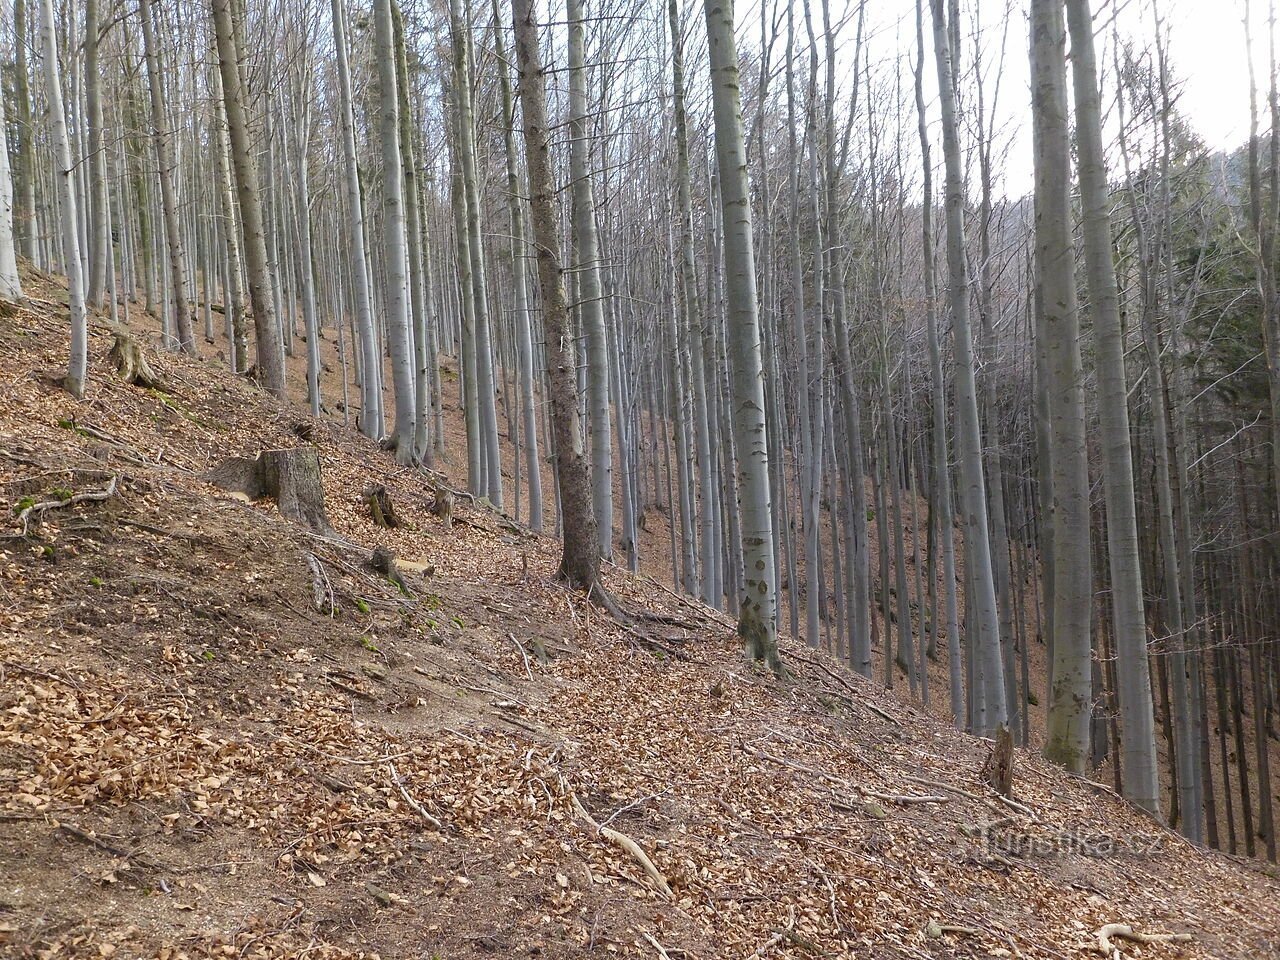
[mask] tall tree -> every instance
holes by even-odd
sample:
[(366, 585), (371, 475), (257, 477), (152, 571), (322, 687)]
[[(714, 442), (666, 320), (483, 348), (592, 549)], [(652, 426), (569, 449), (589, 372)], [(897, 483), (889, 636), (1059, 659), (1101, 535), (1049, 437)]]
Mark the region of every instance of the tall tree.
[(22, 290), (16, 262), (13, 199), (13, 183), (10, 166), (7, 139), (4, 98), (0, 96), (0, 300), (15, 301), (22, 299)]
[(77, 399), (84, 397), (87, 372), (87, 318), (78, 222), (78, 197), (74, 179), (76, 168), (71, 149), (60, 74), (58, 45), (52, 0), (42, 0), (42, 19), (41, 28), (47, 105), (52, 130), (55, 168), (54, 173), (59, 195), (63, 245), (62, 256), (68, 281), (68, 299), (71, 329), (69, 365), (64, 387)]
[(1042, 334), (1047, 342), (1051, 451), (1054, 493), (1053, 516), (1055, 550), (1053, 663), (1045, 755), (1073, 772), (1083, 773), (1087, 764), (1092, 695), (1090, 634), (1092, 610), (1088, 473), (1078, 315), (1071, 224), (1069, 152), (1065, 55), (1066, 30), (1061, 0), (1031, 0), (1031, 54), (1033, 125), (1035, 145), (1035, 250), (1042, 316)]
[(271, 292), (272, 284), (265, 239), (258, 175), (248, 128), (237, 41), (239, 32), (232, 0), (211, 0), (232, 166), (235, 177), (242, 228), (244, 257), (255, 327), (258, 381), (270, 393), (282, 399), (285, 395), (285, 373), (283, 348)]
[(584, 453), (581, 426), (578, 416), (576, 374), (561, 260), (545, 94), (545, 71), (542, 64), (533, 0), (513, 0), (512, 8), (529, 191), (531, 221), (537, 257), (546, 344), (546, 357), (563, 541), (560, 575), (574, 586), (589, 590), (597, 585), (600, 573), (600, 553), (592, 500), (590, 469)]
[(776, 640), (776, 578), (773, 566), (768, 448), (750, 200), (732, 0), (704, 0), (712, 83), (714, 130), (723, 229), (726, 306), (726, 329), (732, 374), (733, 430), (738, 452), (740, 525), (744, 579), (737, 628), (750, 656), (776, 670), (781, 669)]
[(973, 585), (972, 606), (966, 606), (975, 628), (981, 699), (977, 733), (990, 734), (1008, 721), (988, 520), (981, 431), (977, 405), (964, 230), (964, 180), (956, 105), (953, 52), (943, 0), (931, 0), (934, 46), (943, 132), (947, 255), (955, 357), (956, 436), (960, 459), (967, 571)]
[(1120, 719), (1122, 789), (1126, 797), (1158, 818), (1161, 814), (1159, 775), (1147, 640), (1142, 573), (1136, 510), (1123, 336), (1112, 244), (1112, 229), (1090, 0), (1067, 0), (1076, 114), (1078, 170), (1081, 199), (1083, 245), (1095, 343), (1099, 399), (1098, 416), (1101, 435), (1111, 601)]
[(151, 115), (151, 128), (160, 184), (166, 243), (170, 264), (170, 278), (179, 349), (190, 354), (195, 352), (191, 310), (186, 287), (186, 258), (175, 178), (177, 171), (165, 102), (160, 52), (152, 8), (155, 0), (138, 0), (147, 68)]
[(569, 167), (573, 196), (572, 219), (576, 261), (574, 265), (578, 297), (577, 310), (586, 343), (587, 404), (589, 417), (593, 503), (602, 557), (612, 558), (613, 506), (612, 438), (609, 401), (610, 361), (605, 321), (594, 191), (591, 169), (590, 136), (587, 125), (587, 68), (585, 58), (585, 24), (582, 0), (566, 0), (568, 27), (569, 111), (570, 148)]
[(380, 439), (384, 425), (380, 375), (381, 361), (373, 319), (365, 234), (365, 221), (356, 146), (352, 84), (350, 76), (349, 55), (343, 0), (332, 0), (331, 6), (335, 53), (340, 99), (341, 134), (343, 157), (343, 188), (346, 198), (348, 252), (356, 326), (361, 362), (361, 403), (360, 430), (367, 436)]
[(381, 126), (380, 131), (383, 179), (383, 204), (382, 217), (386, 287), (384, 298), (386, 333), (391, 362), (395, 409), (395, 421), (392, 437), (398, 463), (407, 464), (413, 462), (417, 429), (412, 333), (409, 316), (409, 280), (405, 228), (404, 181), (400, 148), (395, 43), (390, 0), (374, 0), (374, 12), (378, 67)]

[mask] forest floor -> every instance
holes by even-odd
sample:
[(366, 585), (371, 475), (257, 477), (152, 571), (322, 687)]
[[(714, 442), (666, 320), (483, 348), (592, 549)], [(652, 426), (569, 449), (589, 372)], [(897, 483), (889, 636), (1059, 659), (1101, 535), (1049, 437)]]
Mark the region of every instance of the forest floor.
[[(105, 325), (93, 322), (87, 399), (75, 402), (56, 382), (68, 350), (58, 287), (28, 276), (29, 304), (0, 316), (0, 476), (9, 517), (0, 538), (0, 955), (19, 957), (589, 957), (1070, 957), (1095, 955), (1105, 924), (1189, 938), (1167, 943), (1115, 942), (1127, 957), (1280, 957), (1280, 881), (1257, 864), (1194, 848), (1095, 785), (1017, 751), (1012, 802), (994, 793), (979, 776), (990, 747), (852, 674), (822, 653), (783, 641), (788, 675), (780, 680), (745, 663), (728, 620), (647, 580), (610, 569), (607, 582), (637, 623), (627, 628), (555, 581), (558, 546), (460, 498), (451, 530), (432, 514), (426, 482), (354, 432), (277, 404), (218, 363), (147, 352), (165, 389), (128, 387), (111, 373)], [(320, 454), (331, 535), (322, 536), (202, 479), (225, 458), (309, 444)], [(369, 484), (386, 485), (404, 526), (376, 528), (361, 498)], [(400, 557), (406, 585), (398, 589), (366, 564), (379, 544)], [(78, 498), (72, 503), (18, 517), (26, 506)], [(638, 843), (654, 873), (618, 840)]]

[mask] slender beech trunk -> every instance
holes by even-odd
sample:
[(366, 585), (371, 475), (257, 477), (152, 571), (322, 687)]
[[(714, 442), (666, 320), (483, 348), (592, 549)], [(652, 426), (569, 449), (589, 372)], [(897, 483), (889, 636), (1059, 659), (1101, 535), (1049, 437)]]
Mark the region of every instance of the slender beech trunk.
[(965, 608), (973, 623), (982, 692), (982, 710), (976, 734), (989, 735), (1008, 722), (986, 501), (981, 432), (978, 414), (969, 308), (969, 284), (964, 245), (964, 184), (956, 110), (952, 54), (942, 0), (931, 0), (943, 133), (949, 281), (955, 347), (957, 428), (966, 538), (967, 568), (974, 581), (974, 604)]
[(83, 399), (87, 374), (87, 317), (77, 219), (77, 194), (74, 182), (75, 166), (71, 150), (61, 84), (54, 9), (52, 0), (42, 0), (41, 29), (47, 106), (52, 132), (56, 180), (59, 195), (65, 269), (68, 279), (68, 298), (71, 330), (70, 341), (70, 356), (64, 387), (77, 399)]
[(530, 211), (541, 289), (552, 424), (554, 431), (563, 548), (560, 575), (572, 585), (590, 591), (599, 581), (600, 555), (592, 501), (590, 468), (583, 451), (582, 429), (577, 414), (576, 378), (570, 346), (571, 333), (563, 277), (545, 95), (545, 78), (532, 0), (512, 0), (512, 10), (530, 199)]
[(1110, 207), (1090, 0), (1067, 0), (1077, 127), (1078, 174), (1081, 193), (1084, 251), (1095, 341), (1099, 398), (1098, 415), (1101, 436), (1112, 612), (1120, 718), (1122, 789), (1126, 797), (1159, 819), (1162, 814), (1145, 616), (1143, 584), (1138, 535), (1123, 340), (1112, 240)]
[(231, 0), (211, 0), (212, 10), (230, 144), (231, 163), (235, 176), (243, 234), (245, 263), (256, 334), (258, 380), (269, 393), (280, 398), (285, 396), (284, 358), (271, 293), (270, 267), (267, 256), (257, 172), (250, 139), (241, 80), (235, 21)]
[(453, 38), (454, 73), (454, 95), (458, 140), (457, 149), (462, 175), (462, 186), (466, 217), (465, 236), (468, 247), (474, 328), (475, 396), (479, 421), (477, 438), (481, 446), (485, 493), (495, 508), (502, 510), (503, 496), (496, 412), (492, 338), (481, 221), (482, 215), (476, 152), (474, 111), (472, 102), (469, 22), (464, 18), (461, 0), (450, 0), (450, 21)]
[(111, 251), (106, 189), (106, 154), (104, 142), (99, 57), (100, 28), (99, 21), (99, 0), (85, 0), (84, 82), (88, 131), (86, 156), (89, 182), (88, 201), (88, 229), (89, 237), (87, 291), (88, 304), (98, 309), (103, 305), (107, 278), (107, 266)]
[(1035, 218), (1036, 262), (1048, 355), (1048, 384), (1054, 497), (1052, 518), (1055, 544), (1053, 669), (1044, 755), (1075, 773), (1083, 773), (1088, 765), (1092, 692), (1090, 627), (1092, 607), (1089, 531), (1089, 498), (1078, 315), (1075, 286), (1071, 224), (1068, 125), (1065, 68), (1065, 28), (1061, 0), (1031, 0), (1031, 60), (1036, 163)]
[(30, 43), (26, 0), (14, 0), (14, 92), (16, 103), (16, 127), (17, 139), (16, 162), (14, 169), (15, 225), (19, 252), (29, 260), (37, 263), (37, 239), (38, 227), (36, 212), (32, 109), (28, 75), (28, 49)]
[(591, 466), (593, 482), (593, 505), (602, 556), (608, 560), (612, 554), (613, 512), (612, 437), (609, 408), (610, 359), (604, 317), (594, 193), (590, 165), (590, 143), (587, 125), (587, 108), (584, 17), (582, 0), (567, 0), (570, 146), (569, 167), (573, 198), (572, 213), (579, 317), (586, 343), (587, 402), (591, 442)]
[(23, 296), (16, 261), (13, 198), (13, 182), (11, 176), (8, 148), (4, 98), (0, 96), (0, 299), (11, 302), (21, 300)]
[(414, 355), (409, 313), (408, 269), (405, 230), (404, 181), (399, 139), (399, 120), (394, 32), (390, 0), (373, 0), (378, 64), (383, 182), (383, 202), (382, 217), (386, 287), (384, 298), (385, 319), (394, 390), (395, 420), (392, 436), (398, 464), (410, 464), (414, 458), (417, 406), (414, 393)]
[(727, 333), (733, 380), (733, 420), (739, 465), (741, 535), (745, 584), (739, 610), (738, 632), (746, 644), (749, 655), (778, 671), (781, 667), (776, 644), (776, 579), (772, 564), (772, 543), (768, 451), (749, 189), (732, 0), (704, 0), (711, 68), (715, 141), (723, 220), (727, 302)]
[(511, 246), (514, 319), (522, 421), (521, 429), (528, 487), (529, 527), (540, 533), (543, 528), (543, 502), (535, 391), (534, 354), (527, 286), (525, 228), (515, 138), (515, 113), (502, 34), (498, 3), (493, 1), (495, 51), (500, 80)]
[(187, 292), (183, 232), (179, 218), (179, 206), (175, 179), (177, 166), (165, 103), (161, 58), (154, 21), (152, 6), (155, 0), (139, 0), (138, 4), (143, 35), (150, 101), (152, 138), (156, 155), (170, 271), (170, 279), (178, 347), (183, 353), (194, 354), (195, 350), (191, 307)]
[(363, 207), (356, 150), (354, 113), (343, 0), (332, 0), (331, 6), (335, 53), (341, 104), (342, 143), (344, 166), (343, 186), (345, 190), (347, 206), (350, 272), (353, 291), (356, 336), (359, 342), (361, 402), (360, 430), (367, 437), (380, 438), (385, 427), (379, 376), (380, 358), (374, 326), (369, 283)]

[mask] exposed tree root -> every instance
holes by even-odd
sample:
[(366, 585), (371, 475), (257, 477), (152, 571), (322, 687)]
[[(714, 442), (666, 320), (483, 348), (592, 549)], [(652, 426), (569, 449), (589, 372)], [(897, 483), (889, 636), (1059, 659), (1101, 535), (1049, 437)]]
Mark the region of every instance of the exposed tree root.
[(1095, 934), (1097, 940), (1093, 950), (1111, 960), (1122, 960), (1122, 950), (1112, 941), (1118, 938), (1141, 944), (1151, 944), (1181, 942), (1189, 942), (1194, 938), (1188, 933), (1166, 934), (1144, 934), (1136, 932), (1129, 924), (1111, 923), (1103, 926)]
[(575, 794), (570, 794), (571, 802), (577, 814), (601, 836), (615, 844), (635, 859), (662, 894), (668, 898), (673, 896), (667, 880), (640, 846), (633, 840), (620, 832), (609, 827), (602, 826), (595, 821), (580, 802)]
[(41, 514), (49, 510), (65, 508), (81, 502), (92, 501), (103, 501), (109, 499), (116, 494), (120, 479), (118, 475), (112, 477), (105, 489), (98, 491), (90, 491), (73, 495), (62, 500), (37, 502), (27, 506), (19, 512), (17, 519), (21, 526), (21, 532), (23, 536), (27, 535), (32, 516)]

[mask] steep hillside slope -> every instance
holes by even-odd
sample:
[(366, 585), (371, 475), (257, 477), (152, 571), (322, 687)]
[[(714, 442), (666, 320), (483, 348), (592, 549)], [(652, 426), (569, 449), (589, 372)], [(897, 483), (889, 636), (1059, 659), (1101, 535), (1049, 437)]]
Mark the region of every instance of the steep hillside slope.
[[(0, 548), (0, 953), (20, 957), (733, 957), (1068, 957), (1093, 949), (1106, 923), (1190, 939), (1141, 945), (1115, 940), (1128, 957), (1280, 957), (1280, 883), (1246, 863), (1193, 849), (1100, 789), (1018, 754), (1012, 803), (994, 794), (978, 776), (989, 748), (857, 680), (819, 654), (786, 644), (791, 676), (782, 681), (744, 664), (729, 622), (646, 581), (611, 572), (610, 585), (638, 620), (624, 627), (554, 581), (558, 547), (460, 499), (451, 530), (431, 513), (427, 480), (348, 431), (274, 404), (214, 363), (149, 355), (167, 389), (126, 387), (107, 371), (108, 336), (94, 330), (88, 399), (76, 403), (51, 380), (66, 356), (65, 323), (55, 303), (37, 301), (0, 319), (0, 479), (9, 513)], [(202, 479), (224, 458), (307, 445), (320, 454), (331, 536), (282, 519), (270, 501), (248, 503)], [(361, 496), (369, 484), (385, 484), (405, 525), (385, 531), (370, 521)], [(366, 564), (378, 544), (402, 559), (403, 589)]]

